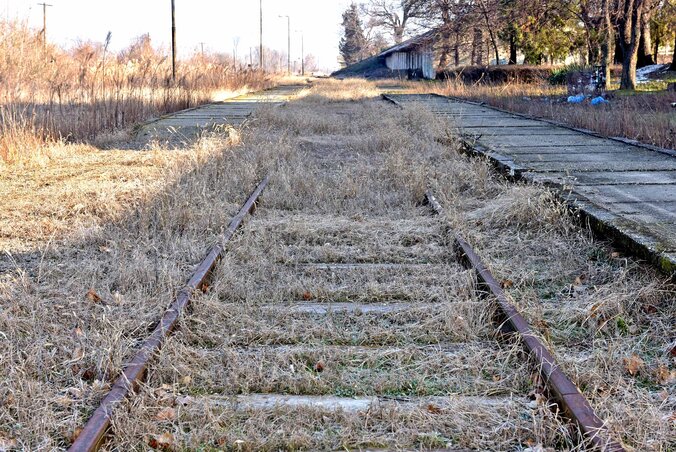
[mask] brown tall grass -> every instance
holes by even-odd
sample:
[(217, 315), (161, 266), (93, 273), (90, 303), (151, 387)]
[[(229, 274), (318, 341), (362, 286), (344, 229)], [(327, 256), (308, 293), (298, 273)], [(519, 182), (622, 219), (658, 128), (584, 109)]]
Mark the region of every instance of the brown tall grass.
[(69, 50), (50, 44), (44, 50), (39, 35), (20, 21), (0, 22), (0, 161), (11, 162), (32, 158), (40, 152), (38, 143), (53, 140), (81, 141), (93, 139), (101, 133), (128, 127), (154, 116), (190, 107), (211, 101), (215, 92), (258, 89), (272, 85), (271, 77), (262, 72), (238, 68), (234, 61), (224, 56), (198, 55), (179, 63), (177, 80), (171, 80), (171, 60), (153, 46), (148, 35), (142, 36), (121, 52), (112, 52), (109, 47), (110, 34), (104, 43), (80, 42)]

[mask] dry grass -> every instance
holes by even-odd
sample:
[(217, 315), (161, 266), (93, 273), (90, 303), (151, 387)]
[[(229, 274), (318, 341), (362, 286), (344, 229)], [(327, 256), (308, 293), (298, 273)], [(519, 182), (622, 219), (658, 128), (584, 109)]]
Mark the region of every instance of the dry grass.
[(49, 147), (61, 140), (83, 142), (120, 129), (128, 129), (149, 118), (242, 93), (267, 87), (276, 83), (276, 76), (239, 68), (231, 61), (211, 55), (197, 56), (179, 63), (177, 81), (171, 81), (171, 60), (154, 48), (147, 37), (141, 37), (122, 52), (112, 54), (105, 43), (83, 42), (68, 50), (51, 45), (43, 52), (40, 37), (23, 23), (15, 21), (0, 21), (0, 72), (3, 76), (3, 86), (0, 90), (0, 164), (40, 160), (49, 154)]
[(520, 83), (509, 83), (501, 85), (469, 84), (451, 80), (444, 82), (426, 84), (417, 88), (422, 92), (434, 92), (444, 95), (480, 102), (506, 110), (525, 114), (536, 117), (556, 120), (574, 127), (583, 128), (611, 137), (623, 137), (670, 149), (676, 148), (676, 119), (671, 104), (676, 101), (676, 93), (667, 91), (626, 93), (611, 91), (606, 97), (611, 101), (609, 105), (593, 107), (587, 104), (570, 104), (566, 102), (566, 87), (551, 86), (546, 82), (526, 84)]
[[(24, 449), (65, 448), (121, 368), (202, 254), (261, 175), (273, 170), (273, 180), (256, 215), (230, 247), (206, 295), (198, 297), (180, 329), (162, 351), (139, 395), (115, 412), (116, 436), (105, 448), (120, 450), (144, 448), (164, 437), (177, 449), (238, 449), (437, 448), (449, 445), (487, 450), (518, 450), (533, 445), (573, 451), (574, 435), (537, 396), (538, 384), (514, 347), (493, 341), (490, 305), (477, 297), (473, 276), (456, 263), (442, 221), (419, 204), (425, 189), (431, 185), (449, 209), (448, 222), (467, 236), (502, 279), (511, 280), (511, 294), (615, 434), (637, 450), (668, 450), (673, 435), (674, 383), (656, 370), (673, 371), (673, 290), (656, 275), (591, 238), (543, 188), (502, 183), (484, 162), (465, 157), (435, 139), (446, 134), (446, 125), (418, 107), (401, 111), (372, 97), (373, 84), (351, 87), (364, 94), (338, 94), (337, 82), (328, 82), (287, 107), (263, 110), (238, 142), (207, 138), (191, 150), (169, 154), (152, 177), (165, 183), (120, 203), (117, 216), (92, 210), (95, 228), (71, 235), (62, 226), (49, 242), (45, 234), (35, 238), (39, 259), (18, 257), (0, 281), (0, 342), (0, 438), (13, 439)], [(232, 406), (233, 397), (261, 391), (376, 397), (381, 401), (365, 412), (286, 407), (264, 408)], [(333, 301), (421, 303), (407, 312), (318, 315), (294, 313), (290, 306), (308, 300), (318, 303)], [(304, 265), (320, 262), (398, 262), (409, 266), (391, 269), (321, 270)], [(643, 361), (632, 375), (623, 360), (635, 354)], [(103, 301), (95, 302), (84, 295), (93, 288)], [(54, 193), (50, 203), (68, 205)], [(22, 224), (19, 216), (9, 226)]]

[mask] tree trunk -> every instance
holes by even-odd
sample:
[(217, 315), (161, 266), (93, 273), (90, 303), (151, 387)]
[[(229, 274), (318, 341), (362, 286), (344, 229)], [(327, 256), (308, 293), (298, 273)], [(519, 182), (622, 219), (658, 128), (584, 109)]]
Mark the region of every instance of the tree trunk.
[(510, 31), (509, 52), (509, 59), (508, 64), (513, 65), (517, 64), (517, 52), (516, 39), (514, 31)]
[(451, 45), (451, 22), (450, 11), (446, 8), (442, 8), (442, 16), (443, 24), (441, 30), (441, 35), (442, 43), (441, 54), (438, 66), (438, 71), (444, 71), (448, 65), (449, 56), (452, 48)]
[(456, 30), (455, 37), (454, 58), (455, 67), (460, 66), (460, 32)]
[(646, 11), (642, 14), (641, 23), (641, 34), (639, 42), (637, 65), (639, 68), (655, 64), (655, 60), (651, 52), (652, 49), (650, 25), (650, 13)]
[(395, 26), (393, 30), (394, 32), (394, 36), (395, 42), (396, 44), (400, 44), (403, 40), (404, 28), (404, 26)]
[(610, 15), (610, 8), (609, 4), (610, 0), (603, 0), (603, 14), (602, 37), (603, 35), (601, 46), (601, 63), (604, 67), (604, 81), (602, 89), (606, 90), (610, 87), (611, 77), (611, 61), (610, 57), (611, 49), (611, 44), (614, 40), (614, 36)]
[(644, 0), (626, 0), (626, 3), (623, 14), (619, 22), (619, 27), (620, 41), (623, 49), (622, 76), (620, 85), (620, 89), (625, 89), (634, 90), (636, 86), (636, 65), (638, 57), (638, 42), (640, 38)]
[(472, 46), (471, 64), (482, 65), (483, 63), (483, 31), (479, 28), (475, 28), (474, 31)]
[[(496, 61), (496, 65), (500, 65), (499, 51), (496, 39), (494, 35), (493, 28), (491, 25), (486, 6), (483, 0), (480, 2), (482, 13), (484, 17), (489, 34), (490, 40), (494, 49)], [(488, 62), (490, 65), (490, 61)], [(490, 60), (490, 56), (489, 59)]]
[(674, 46), (673, 53), (672, 62), (669, 68), (670, 71), (676, 71), (676, 37), (674, 41)]
[(620, 35), (619, 33), (615, 33), (615, 45), (613, 59), (613, 63), (616, 64), (621, 64), (624, 58), (623, 50), (622, 45), (620, 39)]

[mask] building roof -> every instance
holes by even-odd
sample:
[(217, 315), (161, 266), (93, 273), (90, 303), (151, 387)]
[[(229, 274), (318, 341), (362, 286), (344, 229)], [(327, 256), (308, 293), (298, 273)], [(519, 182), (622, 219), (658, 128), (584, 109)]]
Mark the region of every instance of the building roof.
[(384, 57), (393, 53), (406, 51), (419, 46), (433, 42), (438, 31), (434, 29), (427, 32), (417, 36), (409, 39), (399, 44), (393, 46), (383, 51), (376, 56), (380, 57)]

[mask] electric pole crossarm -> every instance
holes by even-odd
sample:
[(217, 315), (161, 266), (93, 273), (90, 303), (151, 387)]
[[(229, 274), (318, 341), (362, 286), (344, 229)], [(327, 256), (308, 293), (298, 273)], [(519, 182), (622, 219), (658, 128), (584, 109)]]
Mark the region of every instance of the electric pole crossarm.
[(43, 49), (46, 53), (47, 41), (47, 24), (46, 20), (47, 12), (47, 7), (51, 7), (54, 5), (48, 4), (44, 3), (38, 3), (38, 5), (43, 7), (43, 28), (42, 32), (43, 38)]

